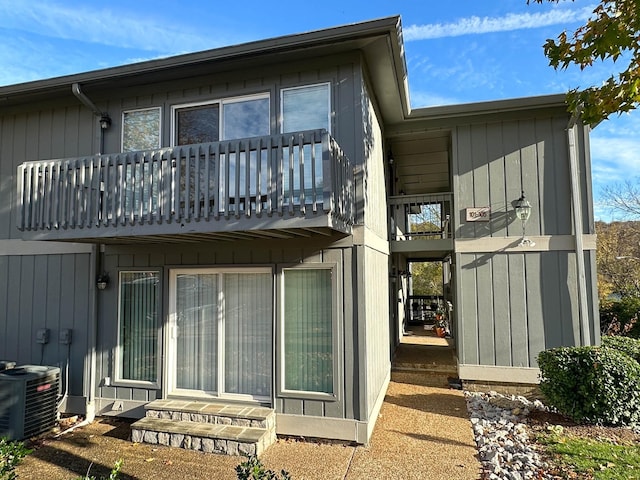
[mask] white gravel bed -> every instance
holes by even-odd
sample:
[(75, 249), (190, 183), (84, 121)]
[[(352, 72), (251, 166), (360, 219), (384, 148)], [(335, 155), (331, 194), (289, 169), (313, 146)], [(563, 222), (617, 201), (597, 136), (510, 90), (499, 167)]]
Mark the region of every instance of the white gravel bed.
[(483, 393), (469, 392), (465, 391), (467, 406), (484, 474), (483, 478), (494, 479), (519, 480), (528, 479), (550, 479), (554, 477), (545, 473), (545, 465), (534, 446), (529, 440), (525, 423), (525, 418), (530, 411), (537, 410), (548, 410), (539, 400), (530, 401), (521, 396), (506, 396), (493, 392)]

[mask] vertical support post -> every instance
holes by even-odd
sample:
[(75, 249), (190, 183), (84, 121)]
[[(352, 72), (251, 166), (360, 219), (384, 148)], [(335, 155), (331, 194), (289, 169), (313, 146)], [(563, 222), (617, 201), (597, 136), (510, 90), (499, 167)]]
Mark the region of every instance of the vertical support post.
[(575, 119), (572, 119), (567, 130), (569, 160), (570, 164), (570, 173), (571, 193), (575, 240), (576, 264), (578, 287), (578, 294), (581, 336), (581, 341), (582, 345), (591, 345), (591, 340), (587, 301), (586, 279), (584, 257), (583, 234), (583, 223), (582, 210), (579, 186), (579, 174), (577, 162), (577, 152), (576, 135), (577, 125)]

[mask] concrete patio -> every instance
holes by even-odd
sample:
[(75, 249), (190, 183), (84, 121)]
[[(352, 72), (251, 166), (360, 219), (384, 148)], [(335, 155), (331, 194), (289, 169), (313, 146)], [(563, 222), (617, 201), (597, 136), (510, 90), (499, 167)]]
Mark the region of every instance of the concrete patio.
[[(260, 457), (266, 468), (288, 471), (294, 480), (310, 479), (345, 479), (350, 480), (375, 478), (394, 479), (451, 479), (470, 480), (479, 478), (480, 468), (462, 391), (449, 389), (446, 381), (453, 364), (453, 351), (445, 340), (421, 335), (405, 336), (396, 354), (391, 381), (369, 446), (357, 446), (340, 443), (287, 438), (281, 438)], [(176, 448), (130, 442), (130, 422), (104, 418), (89, 425), (75, 430), (56, 439), (46, 439), (35, 445), (35, 450), (18, 468), (19, 478), (30, 479), (42, 478), (67, 480), (86, 474), (91, 465), (90, 473), (96, 477), (107, 474), (117, 459), (125, 460), (120, 480), (205, 479), (236, 479), (235, 466), (243, 461), (243, 457), (208, 454)]]

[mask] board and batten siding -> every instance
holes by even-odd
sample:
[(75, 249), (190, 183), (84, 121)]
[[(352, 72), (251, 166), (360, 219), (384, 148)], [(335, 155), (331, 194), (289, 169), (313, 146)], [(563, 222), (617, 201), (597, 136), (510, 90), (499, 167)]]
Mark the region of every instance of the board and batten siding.
[[(521, 223), (515, 219), (514, 204), (523, 190), (532, 207), (531, 216), (527, 224), (527, 235), (571, 235), (573, 231), (571, 212), (569, 161), (567, 151), (567, 116), (551, 117), (462, 126), (455, 129), (454, 140), (454, 186), (458, 215), (454, 215), (455, 239), (468, 238), (521, 236)], [(491, 215), (489, 222), (466, 222), (466, 207), (490, 207)], [(586, 179), (581, 177), (581, 187), (585, 187)]]
[[(95, 315), (94, 306), (93, 255), (89, 252), (75, 254), (30, 254), (0, 255), (0, 360), (16, 361), (16, 365), (35, 364), (61, 367), (62, 393), (68, 380), (68, 401), (67, 410), (71, 413), (85, 413), (85, 399), (88, 393), (88, 385), (84, 382), (90, 361), (92, 326)], [(58, 343), (61, 329), (71, 329), (72, 340), (69, 346)], [(49, 341), (45, 345), (36, 342), (36, 336), (39, 329), (49, 329)], [(68, 362), (69, 369), (68, 379), (65, 370)]]
[(280, 89), (328, 82), (330, 86), (332, 110), (331, 119), (331, 134), (352, 161), (356, 150), (357, 138), (355, 134), (359, 91), (356, 87), (359, 57), (353, 54), (343, 54), (332, 57), (273, 65), (268, 69), (250, 69), (209, 73), (158, 84), (151, 82), (141, 87), (131, 87), (111, 92), (103, 97), (95, 93), (95, 102), (111, 114), (112, 124), (105, 136), (105, 152), (119, 152), (121, 147), (122, 111), (156, 107), (161, 107), (161, 141), (163, 146), (169, 146), (172, 138), (172, 107), (186, 104), (212, 101), (241, 96), (268, 93), (270, 97), (270, 126), (272, 135), (280, 132)]
[(359, 192), (358, 198), (363, 198), (364, 208), (364, 215), (363, 222), (366, 228), (385, 241), (388, 239), (388, 208), (386, 202), (387, 195), (385, 173), (385, 159), (381, 125), (373, 101), (370, 97), (364, 81), (362, 87), (362, 111), (363, 141), (362, 168), (361, 175), (355, 177), (360, 179)]
[(0, 206), (0, 239), (22, 238), (15, 224), (16, 190), (17, 186), (16, 177), (17, 168), (22, 162), (33, 160), (46, 160), (73, 157), (80, 155), (97, 153), (94, 125), (95, 119), (91, 111), (79, 104), (67, 105), (59, 102), (52, 104), (33, 106), (31, 110), (0, 115)]
[[(541, 350), (558, 346), (581, 344), (579, 294), (572, 214), (570, 170), (567, 135), (567, 114), (560, 114), (458, 126), (453, 133), (453, 159), (456, 251), (455, 260), (458, 337), (457, 342), (460, 365), (474, 365), (537, 368), (536, 357)], [(598, 342), (596, 281), (594, 263), (595, 251), (588, 250), (584, 252), (591, 337), (589, 343)], [(514, 204), (523, 190), (532, 207), (531, 217), (526, 225), (526, 237), (549, 237), (548, 248), (518, 247), (522, 233), (522, 223), (515, 217)], [(581, 168), (578, 174), (585, 220), (583, 234), (592, 233), (591, 187), (587, 169)], [(466, 222), (466, 209), (471, 207), (489, 207), (491, 211), (489, 222)], [(502, 241), (503, 247), (490, 248), (490, 239)], [(583, 136), (579, 140), (583, 149), (587, 138)]]
[[(276, 395), (274, 407), (278, 413), (308, 416), (355, 419), (360, 414), (357, 400), (358, 390), (352, 379), (356, 377), (358, 367), (354, 358), (358, 340), (354, 330), (353, 309), (350, 290), (352, 286), (352, 248), (331, 248), (317, 240), (296, 241), (292, 240), (283, 242), (274, 241), (218, 243), (208, 243), (185, 245), (175, 244), (171, 246), (151, 245), (145, 247), (127, 246), (107, 246), (104, 258), (104, 269), (111, 276), (113, 285), (101, 293), (99, 316), (100, 335), (98, 340), (97, 381), (99, 408), (108, 412), (115, 401), (123, 401), (125, 411), (128, 403), (133, 407), (160, 397), (162, 393), (162, 383), (157, 389), (123, 385), (104, 386), (104, 377), (113, 377), (118, 323), (117, 279), (119, 271), (130, 269), (160, 270), (163, 296), (161, 322), (165, 322), (168, 315), (168, 282), (170, 269), (180, 267), (253, 266), (272, 266), (275, 275), (280, 267), (287, 267), (303, 263), (335, 264), (340, 279), (338, 296), (339, 316), (338, 320), (340, 348), (335, 353), (340, 372), (338, 397), (336, 401), (312, 400)], [(279, 311), (274, 311), (276, 318), (276, 328), (280, 328)], [(280, 287), (275, 285), (276, 293)]]
[(365, 299), (364, 312), (364, 321), (361, 321), (360, 330), (364, 330), (360, 347), (366, 381), (366, 412), (369, 417), (379, 405), (380, 398), (385, 394), (391, 368), (389, 307), (389, 291), (388, 280), (389, 274), (388, 255), (371, 248), (366, 247), (361, 248), (364, 262), (358, 269), (358, 276), (359, 292)]
[[(361, 60), (358, 54), (341, 54), (333, 56), (272, 65), (269, 70), (250, 68), (241, 70), (212, 72), (203, 70), (202, 74), (171, 81), (154, 82), (152, 76), (143, 86), (114, 89), (92, 88), (89, 96), (99, 109), (109, 114), (112, 122), (110, 127), (104, 131), (104, 153), (117, 153), (121, 151), (122, 131), (122, 112), (129, 110), (154, 107), (161, 107), (161, 146), (171, 145), (173, 123), (171, 119), (173, 106), (255, 94), (268, 93), (270, 97), (270, 122), (272, 134), (280, 132), (280, 90), (285, 88), (329, 82), (331, 93), (331, 133), (347, 156), (354, 162), (360, 161), (361, 127), (359, 73)], [(98, 154), (101, 142), (99, 125), (93, 113), (71, 94), (71, 84), (68, 95), (42, 102), (6, 107), (0, 114), (0, 204), (4, 206), (0, 211), (0, 238), (22, 238), (15, 225), (17, 174), (17, 166), (27, 161), (51, 160)]]
[[(18, 364), (39, 364), (59, 366), (62, 372), (62, 390), (66, 390), (66, 364), (69, 359), (69, 373), (67, 398), (62, 405), (62, 410), (68, 413), (87, 414), (86, 404), (92, 395), (89, 381), (95, 332), (95, 257), (90, 245), (22, 242), (15, 222), (16, 202), (16, 174), (18, 165), (28, 160), (43, 160), (72, 157), (88, 153), (97, 153), (96, 121), (92, 113), (78, 102), (71, 104), (59, 98), (35, 104), (4, 108), (0, 115), (0, 222), (0, 359), (14, 361)], [(49, 342), (43, 346), (36, 342), (36, 332), (43, 328), (49, 329)], [(69, 347), (58, 342), (61, 329), (71, 329), (71, 343)]]

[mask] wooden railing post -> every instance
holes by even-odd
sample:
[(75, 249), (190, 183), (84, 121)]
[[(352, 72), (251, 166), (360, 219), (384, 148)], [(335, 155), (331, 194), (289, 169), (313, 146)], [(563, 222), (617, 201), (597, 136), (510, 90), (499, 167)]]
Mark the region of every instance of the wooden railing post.
[(220, 221), (234, 215), (236, 219), (273, 214), (303, 217), (314, 216), (322, 212), (349, 224), (353, 221), (353, 172), (350, 162), (334, 139), (324, 129), (243, 139), (173, 147), (159, 150), (98, 155), (55, 161), (26, 162), (17, 168), (17, 220), (19, 229), (34, 231), (48, 230), (99, 229), (140, 226), (185, 221)]

